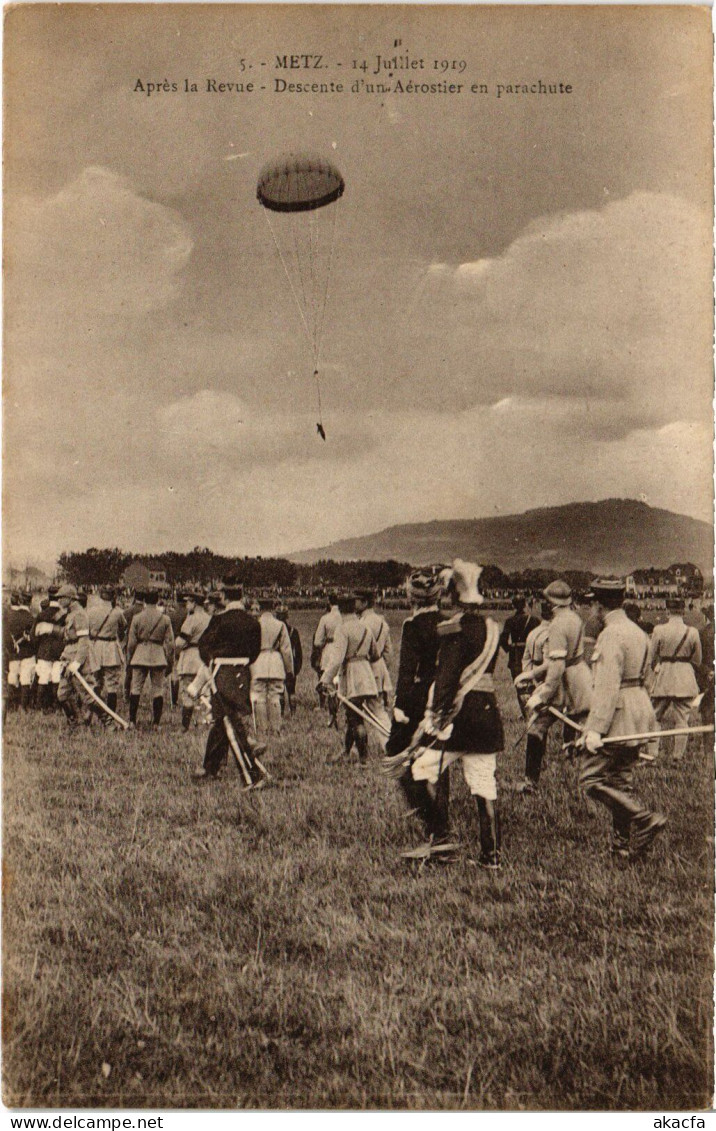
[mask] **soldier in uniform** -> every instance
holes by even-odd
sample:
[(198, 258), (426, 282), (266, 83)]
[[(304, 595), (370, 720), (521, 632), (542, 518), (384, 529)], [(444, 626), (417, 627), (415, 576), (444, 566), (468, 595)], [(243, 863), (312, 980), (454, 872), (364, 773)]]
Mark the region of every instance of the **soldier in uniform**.
[(117, 605), (114, 590), (109, 587), (101, 587), (99, 593), (100, 601), (96, 603), (88, 614), (90, 662), (98, 693), (105, 699), (109, 708), (116, 712), (121, 679), (122, 665), (124, 660), (122, 645), (127, 629), (127, 623), (122, 609)]
[(127, 651), (127, 661), (131, 671), (130, 698), (130, 725), (136, 725), (138, 711), (142, 690), (148, 676), (151, 682), (152, 700), (152, 725), (156, 727), (160, 725), (163, 710), (165, 677), (172, 664), (174, 648), (174, 638), (169, 617), (157, 609), (159, 597), (157, 591), (149, 591), (145, 593), (145, 608), (132, 619), (129, 633)]
[(373, 671), (379, 694), (383, 700), (384, 705), (388, 710), (393, 687), (388, 666), (393, 654), (393, 649), (390, 629), (385, 617), (377, 613), (374, 607), (374, 594), (369, 590), (359, 590), (356, 595), (356, 611), (361, 621), (369, 627), (374, 637), (379, 658), (373, 665)]
[(6, 615), (4, 629), (4, 648), (7, 658), (8, 706), (20, 705), (25, 712), (30, 711), (30, 702), (36, 666), (35, 645), (32, 636), (34, 617), (29, 607), (32, 599), (32, 593), (21, 593), (16, 591), (11, 594), (10, 608)]
[(522, 672), (522, 661), (528, 635), (540, 625), (538, 619), (530, 614), (526, 607), (527, 603), (524, 596), (517, 595), (511, 600), (515, 613), (505, 621), (500, 638), (500, 647), (507, 653), (507, 663), (513, 683)]
[[(425, 712), (430, 690), (435, 678), (439, 642), (438, 627), (441, 618), (438, 603), (443, 590), (446, 566), (434, 565), (413, 571), (407, 580), (405, 589), (413, 611), (402, 626), (396, 693), (391, 730), (386, 749), (388, 755), (395, 756), (408, 748)], [(433, 787), (423, 780), (417, 781), (413, 778), (411, 765), (407, 765), (399, 778), (399, 785), (408, 804), (422, 822), (428, 843), (437, 844), (447, 841), (449, 817), (449, 769), (440, 775)]]
[(480, 829), (480, 866), (494, 870), (501, 866), (501, 840), (497, 801), (496, 754), (504, 748), (503, 727), (495, 696), (493, 674), (498, 655), (500, 631), (496, 623), (478, 612), (483, 599), (477, 587), (482, 567), (456, 558), (449, 578), (446, 595), (452, 604), (453, 615), (438, 625), (439, 649), (432, 699), (428, 704), (423, 722), (424, 735), (433, 741), (417, 755), (411, 768), (414, 780), (436, 784), (441, 774), (453, 761), (460, 760), (468, 789), (475, 799)]
[[(328, 667), (322, 672), (321, 683), (326, 697), (335, 697), (334, 678), (340, 676), (340, 693), (358, 708), (373, 715), (384, 727), (386, 735), (390, 728), (390, 721), (378, 692), (372, 666), (378, 657), (375, 641), (370, 628), (359, 620), (356, 614), (355, 596), (339, 597), (339, 611), (341, 615), (341, 622), (336, 630), (331, 648)], [(359, 715), (346, 706), (346, 727), (344, 753), (349, 758), (354, 743), (357, 749), (360, 765), (366, 765), (368, 756), (368, 742), (365, 724)], [(381, 744), (386, 745), (383, 738)]]
[(298, 628), (289, 624), (289, 609), (280, 605), (275, 612), (276, 618), (284, 624), (288, 632), (293, 661), (293, 674), (286, 673), (286, 695), (287, 707), (291, 714), (295, 714), (295, 701), (296, 681), (302, 669), (303, 661), (303, 653), (301, 640)]
[(656, 721), (650, 698), (644, 684), (649, 658), (649, 638), (627, 616), (623, 608), (625, 585), (622, 581), (604, 580), (593, 583), (593, 594), (604, 616), (604, 628), (600, 634), (593, 655), (594, 687), (591, 707), (579, 745), (585, 750), (580, 762), (580, 784), (589, 798), (602, 804), (611, 812), (613, 824), (612, 853), (618, 859), (634, 858), (643, 854), (667, 822), (662, 814), (649, 811), (635, 797), (633, 791), (633, 770), (639, 755), (640, 743), (604, 745), (603, 739), (655, 731)]
[[(547, 651), (552, 613), (552, 604), (545, 598), (541, 604), (542, 621), (528, 634), (522, 660), (522, 673), (514, 680), (523, 716), (527, 717), (526, 705), (531, 691), (545, 680), (548, 664)], [(549, 732), (556, 719), (546, 711), (537, 711), (528, 718), (525, 757), (525, 778), (514, 791), (521, 794), (534, 794), (537, 789)]]
[(255, 742), (247, 735), (243, 720), (250, 712), (250, 666), (258, 657), (261, 647), (261, 628), (257, 620), (245, 610), (242, 599), (243, 589), (239, 579), (229, 577), (225, 581), (226, 608), (218, 615), (214, 616), (202, 635), (198, 645), (201, 659), (208, 668), (214, 667), (212, 682), (212, 706), (213, 724), (209, 732), (202, 771), (194, 776), (198, 783), (214, 781), (228, 756), (229, 740), (224, 719), (228, 719), (246, 761), (251, 782), (249, 788), (259, 788), (265, 780), (265, 772), (256, 759), (265, 749), (265, 744)]
[[(180, 594), (177, 600), (168, 604), (165, 610), (170, 620), (176, 644), (187, 615), (185, 605)], [(181, 682), (178, 674), (175, 654), (173, 667), (169, 675), (170, 695), (170, 702), (172, 707), (178, 704), (181, 696)], [(199, 594), (196, 598), (203, 609), (203, 597)], [(211, 613), (206, 613), (209, 618)]]
[[(683, 598), (677, 597), (667, 599), (668, 620), (666, 624), (656, 624), (651, 639), (650, 664), (653, 674), (651, 693), (657, 720), (660, 724), (671, 709), (676, 727), (687, 727), (692, 701), (699, 691), (695, 671), (702, 664), (702, 650), (698, 630), (686, 625), (683, 618), (685, 603)], [(688, 735), (673, 738), (673, 761), (682, 761), (688, 742)]]
[(201, 665), (201, 661), (198, 644), (203, 633), (210, 622), (211, 618), (201, 605), (202, 595), (192, 591), (187, 591), (180, 596), (185, 608), (185, 614), (178, 633), (175, 638), (175, 652), (177, 660), (173, 673), (178, 676), (182, 713), (182, 728), (187, 732), (191, 724), (195, 702), (194, 698), (186, 693)]
[[(311, 658), (311, 666), (318, 676), (317, 692), (321, 708), (327, 705), (326, 694), (322, 677), (330, 662), (331, 650), (336, 630), (341, 623), (341, 616), (338, 604), (338, 597), (334, 594), (329, 594), (327, 611), (320, 618), (314, 637)], [(333, 723), (335, 716), (333, 716), (328, 725)], [(328, 705), (335, 707), (335, 703)]]
[(86, 610), (82, 607), (76, 588), (70, 584), (65, 584), (58, 589), (57, 598), (61, 611), (66, 611), (63, 625), (57, 625), (56, 630), (64, 639), (64, 648), (61, 656), (62, 672), (58, 690), (57, 699), (66, 716), (70, 726), (76, 726), (81, 721), (86, 725), (90, 725), (93, 713), (97, 713), (103, 722), (107, 719), (78, 680), (73, 679), (74, 672), (78, 672), (91, 687), (94, 682), (91, 667), (89, 645), (89, 623)]
[(56, 600), (57, 588), (53, 586), (47, 597), (40, 602), (40, 610), (33, 626), (32, 631), (36, 654), (36, 669), (39, 699), (38, 706), (45, 713), (50, 713), (55, 709), (57, 701), (57, 691), (61, 677), (62, 665), (60, 661), (64, 645), (61, 635), (56, 630), (59, 626), (58, 617), (60, 607)]
[(282, 725), (281, 701), (285, 692), (286, 677), (293, 674), (293, 658), (288, 629), (273, 613), (273, 601), (266, 599), (261, 599), (259, 622), (261, 633), (261, 646), (259, 654), (251, 666), (251, 698), (254, 705), (257, 733), (280, 733)]
[[(132, 596), (132, 603), (125, 612), (125, 618), (127, 626), (127, 640), (128, 640), (132, 622), (135, 616), (144, 611), (144, 591), (140, 590), (136, 590)], [(125, 671), (124, 686), (124, 695), (128, 705), (130, 698), (131, 676), (131, 668), (129, 662), (127, 662)]]
[[(591, 706), (592, 680), (590, 671), (584, 659), (583, 641), (584, 627), (581, 617), (572, 606), (572, 593), (569, 585), (559, 578), (546, 587), (543, 594), (553, 607), (547, 644), (547, 667), (544, 678), (527, 702), (526, 708), (529, 712), (545, 710), (548, 706), (553, 706), (566, 713), (578, 723), (585, 719)], [(565, 728), (565, 741), (571, 736)]]
[[(696, 672), (699, 689), (703, 694), (700, 711), (702, 725), (714, 725), (714, 605), (707, 605), (701, 608), (705, 623), (699, 634), (702, 652), (702, 660), (700, 668)], [(714, 734), (703, 734), (704, 753), (713, 752)]]

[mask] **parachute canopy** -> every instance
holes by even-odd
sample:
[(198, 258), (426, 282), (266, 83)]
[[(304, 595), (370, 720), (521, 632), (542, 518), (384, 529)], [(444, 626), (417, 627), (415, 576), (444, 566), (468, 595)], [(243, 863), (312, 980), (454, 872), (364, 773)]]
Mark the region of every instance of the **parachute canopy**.
[(262, 169), (257, 186), (257, 198), (262, 207), (309, 345), (316, 386), (318, 417), (317, 431), (325, 440), (322, 419), (319, 365), (330, 283), (338, 208), (337, 203), (344, 191), (345, 185), (341, 174), (329, 161), (316, 157), (291, 155), (272, 162)]
[(264, 207), (277, 212), (298, 212), (315, 210), (332, 203), (340, 198), (345, 188), (343, 178), (335, 167), (319, 158), (301, 158), (291, 157), (266, 165), (260, 176), (257, 189), (257, 198)]

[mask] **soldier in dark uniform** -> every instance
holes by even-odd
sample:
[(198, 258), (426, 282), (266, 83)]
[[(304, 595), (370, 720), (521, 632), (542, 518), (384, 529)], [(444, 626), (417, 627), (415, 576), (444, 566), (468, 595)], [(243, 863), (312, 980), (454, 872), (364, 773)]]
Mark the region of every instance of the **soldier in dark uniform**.
[(512, 605), (516, 612), (505, 621), (500, 638), (500, 648), (507, 653), (507, 664), (513, 681), (522, 673), (522, 661), (528, 634), (540, 624), (539, 620), (528, 612), (526, 607), (527, 601), (521, 594), (512, 598)]
[[(414, 571), (407, 580), (406, 589), (413, 611), (403, 624), (401, 639), (395, 702), (391, 730), (386, 749), (387, 756), (397, 755), (408, 748), (425, 712), (430, 688), (434, 681), (439, 643), (438, 626), (441, 618), (438, 604), (443, 588), (444, 566), (436, 565)], [(428, 842), (439, 843), (447, 840), (449, 815), (449, 772), (442, 773), (432, 789), (426, 781), (414, 781), (411, 768), (408, 764), (399, 779), (399, 784), (408, 804), (422, 822)]]
[(303, 665), (303, 655), (301, 639), (297, 628), (289, 624), (289, 609), (280, 605), (275, 612), (276, 618), (286, 625), (288, 633), (293, 659), (293, 673), (286, 673), (286, 693), (285, 697), (290, 713), (295, 714), (295, 698), (296, 682)]
[(504, 748), (503, 727), (495, 696), (493, 673), (499, 649), (499, 628), (493, 620), (480, 615), (479, 607), (483, 600), (477, 585), (482, 568), (456, 558), (446, 592), (453, 604), (453, 616), (438, 625), (439, 647), (432, 701), (428, 704), (423, 723), (425, 735), (433, 741), (413, 760), (412, 771), (414, 780), (436, 783), (441, 773), (454, 761), (461, 760), (466, 783), (476, 802), (480, 829), (480, 866), (494, 870), (500, 867), (500, 830), (497, 807), (496, 770), (496, 753)]
[(10, 609), (6, 611), (3, 636), (3, 645), (7, 670), (7, 705), (11, 707), (20, 706), (27, 712), (30, 708), (30, 700), (35, 672), (35, 645), (31, 636), (34, 620), (34, 616), (29, 608), (32, 597), (30, 593), (13, 592), (11, 596)]
[[(714, 605), (706, 605), (701, 609), (706, 623), (699, 633), (702, 653), (702, 659), (699, 667), (696, 671), (697, 682), (700, 690), (703, 694), (700, 711), (702, 725), (714, 725)], [(704, 734), (703, 739), (705, 753), (713, 753), (714, 734)]]
[[(202, 661), (208, 667), (214, 666), (212, 704), (213, 724), (208, 735), (203, 768), (195, 777), (196, 782), (214, 781), (229, 753), (229, 739), (224, 719), (228, 719), (245, 759), (251, 781), (247, 788), (258, 788), (265, 779), (265, 772), (255, 758), (265, 750), (265, 745), (257, 743), (248, 737), (243, 719), (251, 713), (250, 694), (250, 666), (257, 658), (261, 649), (261, 627), (257, 619), (247, 613), (242, 603), (243, 587), (236, 578), (227, 578), (224, 587), (226, 606), (219, 616), (214, 616), (200, 638), (199, 650)], [(217, 665), (221, 659), (227, 662)]]

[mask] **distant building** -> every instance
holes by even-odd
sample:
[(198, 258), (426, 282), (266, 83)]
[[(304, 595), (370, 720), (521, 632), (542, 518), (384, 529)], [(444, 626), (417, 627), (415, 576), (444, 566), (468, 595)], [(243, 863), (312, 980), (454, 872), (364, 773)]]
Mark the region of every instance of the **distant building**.
[(699, 568), (692, 563), (676, 563), (665, 569), (657, 569), (653, 567), (648, 569), (636, 570), (626, 579), (627, 594), (639, 598), (645, 598), (677, 596), (697, 597), (703, 595), (704, 585), (703, 576)]
[(159, 562), (152, 560), (146, 560), (136, 559), (124, 572), (121, 579), (121, 584), (127, 589), (149, 589), (164, 590), (167, 586), (166, 571)]

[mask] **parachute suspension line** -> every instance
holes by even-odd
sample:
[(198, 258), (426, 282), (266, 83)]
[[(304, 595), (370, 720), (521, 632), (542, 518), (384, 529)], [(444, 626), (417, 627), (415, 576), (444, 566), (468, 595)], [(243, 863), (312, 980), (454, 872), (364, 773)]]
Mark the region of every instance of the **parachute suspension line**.
[(298, 296), (293, 281), (271, 223), (267, 209), (262, 209), (264, 214), (278, 254), (285, 273), (300, 315), (302, 323), (308, 339), (308, 343), (312, 345), (312, 336), (310, 331)]
[(311, 296), (311, 320), (313, 328), (314, 339), (313, 343), (314, 357), (314, 364), (317, 364), (316, 351), (316, 337), (318, 317), (317, 300), (317, 293), (314, 272), (314, 246), (315, 224), (316, 219), (314, 210), (310, 210), (308, 215), (309, 229), (309, 263), (310, 277), (309, 292)]
[(322, 304), (320, 306), (320, 315), (317, 320), (315, 354), (316, 359), (315, 364), (317, 369), (322, 343), (323, 335), (332, 269), (336, 227), (337, 223), (338, 204), (333, 210), (333, 218), (330, 238), (328, 267), (327, 271)]
[[(303, 310), (305, 315), (304, 322), (309, 328), (309, 337), (311, 337), (310, 325), (312, 321), (304, 283), (303, 273), (298, 238), (298, 214), (290, 214), (290, 227), (293, 237), (294, 248), (296, 263), (296, 270), (302, 298), (303, 302)], [(297, 185), (297, 194), (301, 195), (301, 180), (300, 175), (297, 171), (295, 174)], [(289, 189), (292, 175), (289, 173)]]
[(325, 438), (323, 427), (320, 379), (319, 372), (316, 361), (316, 367), (314, 371), (314, 375), (316, 383), (317, 403), (317, 411), (318, 417), (317, 426), (321, 435)]

